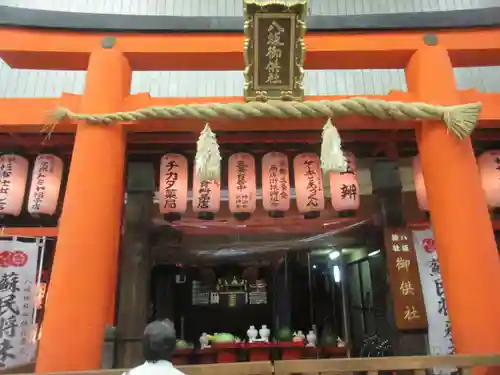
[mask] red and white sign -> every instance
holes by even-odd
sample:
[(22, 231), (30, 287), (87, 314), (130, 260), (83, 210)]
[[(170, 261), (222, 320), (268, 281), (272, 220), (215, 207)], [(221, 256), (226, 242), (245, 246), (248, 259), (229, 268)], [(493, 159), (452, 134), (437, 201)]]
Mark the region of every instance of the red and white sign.
[[(429, 328), (428, 333), (429, 355), (443, 355), (454, 354), (454, 347), (451, 330), (451, 326), (446, 301), (438, 256), (436, 249), (433, 232), (430, 228), (426, 230), (417, 230), (413, 231), (414, 244), (425, 306)], [(448, 368), (435, 368), (433, 374), (448, 375), (457, 370)]]
[(27, 243), (14, 240), (0, 240), (0, 318), (3, 327), (0, 342), (0, 368), (7, 368), (27, 364), (33, 360), (35, 346), (33, 317), (35, 312), (36, 300), (38, 289), (36, 284), (37, 266), (39, 255), (39, 247), (37, 243)]

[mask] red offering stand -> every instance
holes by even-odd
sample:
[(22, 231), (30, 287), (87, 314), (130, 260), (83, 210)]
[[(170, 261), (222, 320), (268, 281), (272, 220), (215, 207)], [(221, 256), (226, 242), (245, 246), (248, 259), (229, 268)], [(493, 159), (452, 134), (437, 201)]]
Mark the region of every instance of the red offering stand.
[(183, 349), (177, 349), (173, 352), (172, 359), (172, 363), (175, 365), (185, 365), (189, 364), (189, 358), (193, 351), (194, 350), (190, 348), (187, 348)]
[(347, 348), (345, 347), (339, 347), (336, 345), (330, 345), (326, 346), (322, 346), (322, 351), (325, 356), (331, 358), (339, 357), (343, 357), (347, 356)]
[(318, 347), (306, 346), (303, 351), (303, 355), (302, 357), (306, 359), (316, 359), (321, 357), (321, 349)]
[(237, 362), (239, 349), (241, 349), (241, 344), (229, 343), (216, 343), (211, 346), (216, 352), (216, 363), (226, 363)]
[(305, 342), (302, 341), (298, 342), (281, 342), (277, 344), (278, 349), (280, 347), (282, 360), (288, 360), (301, 359), (302, 357), (303, 352), (304, 348), (304, 343)]
[(271, 352), (273, 346), (271, 343), (263, 342), (256, 342), (252, 343), (246, 343), (245, 348), (249, 350), (249, 360), (253, 362), (254, 361), (269, 361)]
[(216, 362), (217, 351), (215, 349), (211, 348), (206, 348), (202, 349), (198, 349), (196, 352), (197, 362), (199, 364), (212, 364)]

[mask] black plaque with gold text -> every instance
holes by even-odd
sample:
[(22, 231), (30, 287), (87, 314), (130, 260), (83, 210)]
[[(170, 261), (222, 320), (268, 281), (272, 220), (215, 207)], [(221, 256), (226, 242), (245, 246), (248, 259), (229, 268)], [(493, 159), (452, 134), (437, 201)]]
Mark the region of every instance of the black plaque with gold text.
[(245, 1), (245, 21), (244, 30), (246, 39), (244, 47), (245, 65), (244, 77), (245, 81), (244, 95), (246, 101), (289, 100), (303, 100), (304, 96), (303, 82), (304, 72), (303, 68), (305, 53), (304, 37), (306, 29), (305, 22), (307, 7), (307, 2), (303, 1), (292, 3), (283, 3), (276, 1), (263, 2)]

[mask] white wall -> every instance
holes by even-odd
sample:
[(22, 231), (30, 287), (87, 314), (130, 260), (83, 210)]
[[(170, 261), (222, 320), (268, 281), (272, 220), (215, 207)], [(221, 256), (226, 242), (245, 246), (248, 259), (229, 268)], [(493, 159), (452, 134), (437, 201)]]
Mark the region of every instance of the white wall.
[[(141, 14), (145, 15), (210, 16), (227, 16), (242, 15), (242, 0), (37, 0), (0, 0), (0, 5), (38, 9), (100, 13)], [(134, 72), (131, 93), (150, 92), (152, 96), (186, 97), (209, 96), (240, 96), (243, 91), (243, 80), (242, 73), (237, 71), (219, 72), (210, 72), (198, 71), (192, 72)], [(305, 81), (307, 95), (326, 95), (349, 94), (355, 95), (386, 94), (390, 89), (407, 90), (403, 70), (326, 70), (324, 71), (307, 71)], [(375, 13), (386, 13), (430, 11), (479, 8), (500, 5), (500, 0), (310, 0), (311, 14), (336, 15)], [(83, 91), (86, 72), (26, 70), (11, 69), (0, 59), (0, 97), (50, 97), (59, 96), (62, 92), (79, 93)], [(459, 89), (474, 88), (486, 92), (500, 92), (500, 67), (454, 69)]]
[[(195, 71), (191, 72), (183, 71), (167, 71), (163, 72), (134, 72), (131, 93), (148, 92), (155, 97), (242, 96), (243, 91), (243, 80), (242, 73), (238, 71), (217, 72)], [(387, 70), (335, 70), (307, 71), (305, 79), (306, 95), (357, 95), (386, 94), (392, 89), (406, 91), (406, 83), (403, 70)], [(0, 98), (45, 97), (58, 97), (64, 92), (80, 94), (83, 90), (86, 72), (66, 71), (24, 70), (12, 69), (0, 60)], [(486, 92), (500, 92), (500, 67), (484, 67), (482, 68), (465, 68), (455, 69), (455, 74), (457, 81), (457, 86), (462, 89), (473, 88)]]
[[(98, 13), (113, 13), (151, 15), (200, 16), (242, 16), (242, 0), (0, 0), (0, 5), (38, 9)], [(388, 13), (434, 11), (482, 8), (500, 5), (499, 0), (309, 0), (311, 14), (320, 15), (342, 15)]]

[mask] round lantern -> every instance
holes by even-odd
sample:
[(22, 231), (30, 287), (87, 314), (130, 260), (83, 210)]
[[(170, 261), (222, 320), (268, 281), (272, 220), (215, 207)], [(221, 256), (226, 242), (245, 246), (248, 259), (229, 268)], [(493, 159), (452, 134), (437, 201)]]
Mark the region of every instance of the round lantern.
[(194, 212), (198, 213), (198, 218), (205, 220), (213, 220), (214, 216), (220, 209), (220, 199), (221, 195), (220, 180), (209, 180), (199, 181), (196, 172), (196, 168), (194, 168), (193, 175), (193, 193), (192, 204)]
[(421, 210), (425, 211), (429, 210), (423, 174), (421, 168), (419, 157), (415, 156), (412, 161), (413, 176), (416, 194), (417, 200), (418, 205)]
[(271, 152), (264, 155), (262, 159), (262, 197), (263, 207), (269, 214), (272, 218), (283, 217), (286, 211), (290, 210), (290, 178), (288, 158), (285, 154), (278, 152)]
[(42, 154), (37, 156), (33, 168), (28, 201), (27, 210), (32, 215), (53, 215), (56, 213), (60, 192), (63, 174), (63, 161), (57, 156), (49, 154)]
[(500, 207), (500, 150), (494, 150), (485, 152), (477, 159), (482, 187), (484, 191), (487, 204), (489, 208), (496, 208)]
[(228, 188), (229, 208), (231, 212), (235, 214), (236, 219), (241, 220), (245, 220), (249, 218), (251, 214), (256, 208), (256, 197), (257, 193), (256, 182), (256, 169), (254, 157), (248, 153), (237, 153), (230, 156), (228, 162)]
[(347, 164), (347, 168), (345, 172), (329, 172), (330, 189), (332, 205), (335, 211), (339, 212), (339, 216), (343, 217), (346, 216), (350, 216), (359, 208), (360, 204), (359, 186), (356, 171), (356, 163), (355, 156), (351, 153), (344, 153)]
[(18, 216), (21, 212), (26, 189), (28, 170), (28, 160), (18, 155), (10, 154), (6, 154), (1, 156), (0, 157), (0, 215), (9, 215)]
[(295, 182), (296, 201), (299, 212), (303, 213), (306, 219), (319, 217), (321, 212), (325, 206), (325, 202), (323, 188), (322, 170), (321, 170), (319, 157), (313, 153), (301, 153), (295, 157), (293, 163)]
[(167, 220), (171, 221), (180, 219), (181, 214), (185, 212), (187, 208), (188, 196), (188, 162), (185, 156), (178, 154), (169, 153), (164, 155), (161, 160), (160, 165), (159, 198), (159, 209), (160, 213), (166, 215)]

